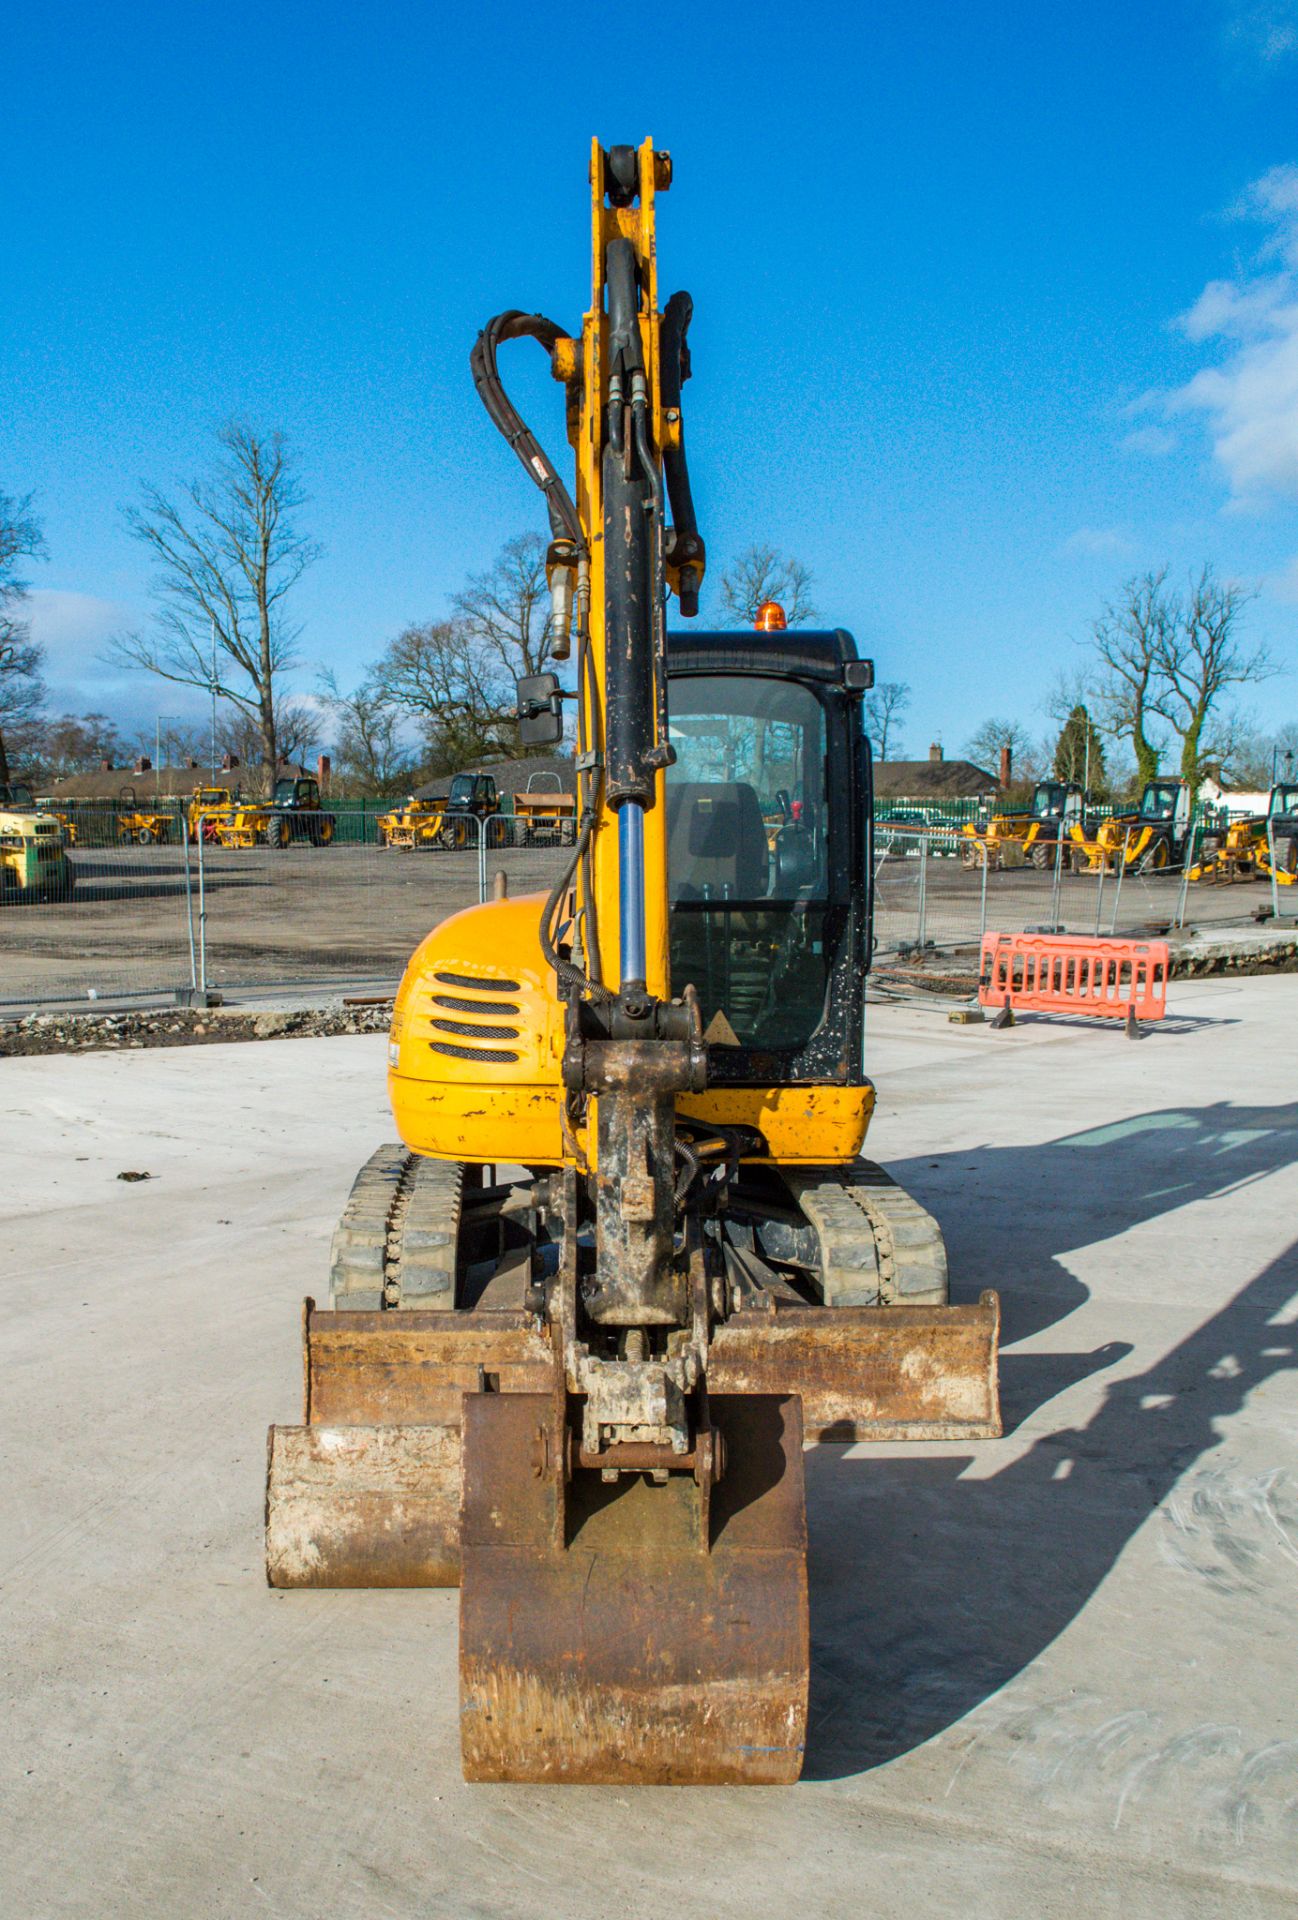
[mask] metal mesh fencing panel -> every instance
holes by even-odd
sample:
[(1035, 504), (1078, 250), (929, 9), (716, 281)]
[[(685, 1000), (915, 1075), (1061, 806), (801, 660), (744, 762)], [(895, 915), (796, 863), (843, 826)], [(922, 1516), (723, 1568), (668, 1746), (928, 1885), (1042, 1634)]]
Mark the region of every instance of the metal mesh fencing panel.
[(335, 838), (329, 845), (315, 845), (306, 837), (278, 846), (226, 847), (210, 843), (202, 848), (201, 956), (204, 986), (220, 988), (278, 986), (395, 986), (414, 948), (434, 925), (479, 899), (479, 862), (475, 849), (450, 850), (435, 846), (401, 848)]
[(877, 953), (887, 954), (917, 947), (923, 938), (921, 921), (922, 884), (926, 877), (922, 855), (926, 835), (909, 828), (894, 828), (883, 822), (876, 826), (874, 841), (874, 940)]
[(58, 853), (35, 885), (18, 887), (11, 867), (0, 897), (0, 1005), (85, 1000), (173, 991), (193, 985), (196, 899), (195, 850), (187, 844), (183, 822), (176, 814), (150, 816), (150, 825), (134, 826), (116, 807), (82, 808), (64, 819)]
[(383, 987), (397, 983), (411, 954), (430, 930), (448, 917), (491, 896), (500, 873), (510, 896), (547, 892), (572, 858), (561, 835), (534, 832), (512, 816), (463, 817), (443, 839), (424, 839), (409, 847), (335, 837), (328, 846), (313, 845), (308, 836), (280, 847), (258, 846), (237, 850), (207, 844), (203, 849), (200, 956), (206, 985), (215, 987), (318, 986)]
[[(169, 993), (189, 988), (392, 988), (425, 933), (452, 914), (494, 894), (500, 874), (510, 897), (546, 894), (572, 861), (573, 822), (531, 822), (516, 815), (466, 816), (450, 836), (408, 847), (379, 844), (375, 809), (356, 808), (328, 845), (314, 844), (309, 832), (282, 845), (191, 842), (179, 809), (135, 820), (119, 805), (70, 811), (46, 881), (66, 858), (64, 878), (23, 893), (10, 870), (0, 900), (0, 1007)], [(1070, 841), (1042, 860), (983, 865), (951, 824), (897, 825), (879, 821), (874, 838), (874, 928), (879, 955), (976, 948), (982, 932), (1051, 930), (1084, 935), (1153, 933), (1183, 924), (1208, 930), (1247, 923), (1260, 907), (1288, 920), (1298, 915), (1298, 889), (1263, 876), (1202, 877), (1198, 828), (1180, 864), (1143, 861), (1092, 869)]]

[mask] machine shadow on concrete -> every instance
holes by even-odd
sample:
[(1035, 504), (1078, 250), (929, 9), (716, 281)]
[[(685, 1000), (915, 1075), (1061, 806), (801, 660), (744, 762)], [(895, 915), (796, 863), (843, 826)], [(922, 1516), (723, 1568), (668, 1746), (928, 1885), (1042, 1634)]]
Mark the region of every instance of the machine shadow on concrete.
[[(1134, 1534), (1196, 1461), (1221, 1443), (1221, 1426), (1264, 1380), (1296, 1364), (1293, 1326), (1274, 1321), (1298, 1288), (1298, 1241), (1144, 1372), (1115, 1381), (1087, 1425), (1048, 1432), (989, 1478), (961, 1479), (970, 1456), (886, 1458), (825, 1447), (807, 1454), (812, 1634), (811, 1703), (805, 1776), (824, 1779), (854, 1774), (900, 1756), (958, 1722), (1030, 1664), (1080, 1613)], [(896, 1164), (892, 1169), (947, 1225), (961, 1300), (990, 1285), (1003, 1290), (1005, 1346), (1063, 1322), (1089, 1295), (1058, 1258), (1168, 1213), (1266, 1176), (1298, 1159), (1298, 1103), (1255, 1108), (1222, 1104), (1149, 1113), (1037, 1147), (979, 1149)], [(1119, 1339), (1097, 1351), (1002, 1356), (1007, 1432), (1072, 1382), (1127, 1355), (1131, 1347)], [(1248, 1580), (1224, 1550), (1213, 1582), (1244, 1587)], [(1117, 1294), (1111, 1327), (1121, 1336), (1123, 1305)]]

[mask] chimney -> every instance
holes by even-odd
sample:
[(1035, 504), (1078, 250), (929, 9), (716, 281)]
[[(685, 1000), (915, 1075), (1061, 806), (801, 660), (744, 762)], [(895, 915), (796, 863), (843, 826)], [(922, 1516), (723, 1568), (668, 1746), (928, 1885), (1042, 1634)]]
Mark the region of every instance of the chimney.
[(238, 756), (226, 751), (222, 759), (222, 771), (230, 771), (236, 769), (241, 765)]
[(189, 769), (193, 770), (199, 768), (199, 762), (191, 756), (188, 762)]
[(106, 757), (101, 761), (99, 770), (107, 772), (113, 772), (114, 766), (111, 757)]
[(137, 773), (144, 773), (152, 770), (152, 764), (150, 759), (146, 756), (140, 756), (137, 760), (133, 770)]
[(322, 794), (328, 794), (330, 781), (331, 767), (331, 757), (326, 754), (322, 754), (318, 757), (317, 768), (317, 780)]
[(1000, 755), (1000, 784), (1002, 788), (1007, 788), (1011, 785), (1012, 773), (1012, 747), (1007, 743), (1002, 745)]
[(937, 763), (943, 761), (943, 749), (940, 743), (935, 742), (930, 745), (928, 758), (931, 763)]

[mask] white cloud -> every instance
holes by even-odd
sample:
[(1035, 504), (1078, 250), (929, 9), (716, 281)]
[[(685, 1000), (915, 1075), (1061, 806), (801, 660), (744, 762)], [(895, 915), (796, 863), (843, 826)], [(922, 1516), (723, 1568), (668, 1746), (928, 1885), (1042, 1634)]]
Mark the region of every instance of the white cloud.
[(1135, 429), (1126, 435), (1120, 443), (1121, 450), (1129, 453), (1160, 457), (1172, 453), (1179, 444), (1177, 436), (1166, 428), (1158, 426), (1147, 426)]
[(1235, 279), (1211, 281), (1178, 324), (1192, 342), (1219, 344), (1221, 358), (1161, 401), (1165, 415), (1199, 414), (1205, 421), (1216, 460), (1225, 472), (1235, 506), (1256, 506), (1272, 495), (1298, 498), (1298, 165), (1274, 167), (1249, 188), (1234, 214), (1265, 223), (1271, 230), (1257, 257), (1257, 270)]
[(33, 588), (21, 614), (29, 622), (32, 637), (47, 650), (44, 671), (52, 709), (80, 714), (93, 711), (106, 712), (128, 729), (152, 721), (159, 710), (198, 715), (203, 711), (203, 695), (184, 688), (170, 686), (145, 673), (106, 664), (102, 658), (111, 636), (133, 625), (129, 609), (113, 601), (69, 590)]
[(1282, 60), (1298, 51), (1298, 4), (1293, 0), (1234, 0), (1227, 8), (1226, 30), (1229, 41), (1267, 66)]
[(1133, 544), (1128, 534), (1118, 527), (1098, 528), (1083, 527), (1072, 533), (1064, 543), (1065, 551), (1097, 556), (1107, 556), (1133, 552)]

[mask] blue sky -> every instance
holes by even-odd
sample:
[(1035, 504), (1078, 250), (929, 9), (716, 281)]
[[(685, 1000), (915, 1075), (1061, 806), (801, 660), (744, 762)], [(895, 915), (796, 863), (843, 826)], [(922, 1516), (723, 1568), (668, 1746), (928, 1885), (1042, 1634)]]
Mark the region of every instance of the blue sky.
[[(854, 629), (885, 677), (911, 683), (910, 751), (940, 737), (953, 752), (992, 711), (1045, 729), (1040, 703), (1106, 596), (1131, 572), (1166, 561), (1182, 572), (1204, 560), (1262, 586), (1250, 623), (1287, 669), (1249, 701), (1264, 725), (1298, 716), (1298, 3), (1173, 5), (722, 5), (557, 13), (503, 1), (479, 12), (416, 4), (96, 7), (53, 3), (9, 23), (0, 487), (37, 493), (51, 555), (31, 576), (58, 701), (149, 718), (187, 704), (174, 690), (96, 663), (106, 634), (148, 619), (147, 570), (118, 513), (142, 476), (163, 485), (202, 470), (213, 426), (232, 413), (286, 431), (297, 451), (324, 557), (300, 589), (304, 688), (322, 663), (346, 680), (406, 622), (427, 617), (516, 530), (543, 524), (536, 497), (477, 404), (466, 361), (478, 325), (505, 305), (541, 309), (575, 329), (588, 296), (587, 142), (654, 138), (673, 152), (677, 181), (659, 209), (662, 285), (695, 295), (694, 378), (685, 395), (696, 498), (713, 562), (764, 539), (811, 564), (822, 614)], [(560, 447), (559, 391), (520, 347), (509, 364), (543, 438)]]

